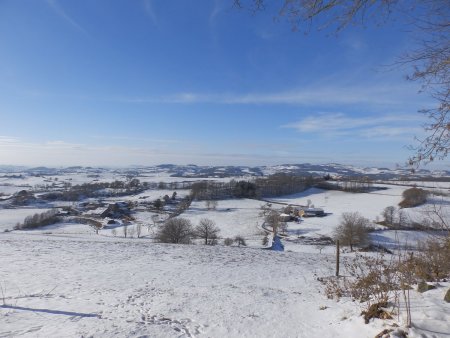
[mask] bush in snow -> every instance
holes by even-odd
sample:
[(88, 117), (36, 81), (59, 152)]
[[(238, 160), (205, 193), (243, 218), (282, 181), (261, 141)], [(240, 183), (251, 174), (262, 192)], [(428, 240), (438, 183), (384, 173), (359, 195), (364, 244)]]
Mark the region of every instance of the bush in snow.
[(235, 241), (238, 245), (239, 246), (247, 246), (245, 239), (241, 236), (236, 236), (234, 239), (234, 243)]
[(231, 246), (233, 244), (234, 240), (231, 238), (225, 238), (224, 241), (224, 245), (229, 246)]
[(405, 190), (402, 195), (404, 200), (400, 202), (399, 205), (401, 208), (409, 208), (413, 207), (418, 206), (425, 203), (427, 198), (429, 194), (429, 192), (423, 189), (414, 187), (409, 189)]

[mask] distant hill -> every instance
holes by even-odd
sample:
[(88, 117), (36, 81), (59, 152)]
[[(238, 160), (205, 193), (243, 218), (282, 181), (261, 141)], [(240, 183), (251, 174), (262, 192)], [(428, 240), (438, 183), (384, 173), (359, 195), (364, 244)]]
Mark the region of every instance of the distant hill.
[(173, 177), (196, 178), (253, 177), (258, 177), (276, 174), (289, 174), (318, 177), (329, 176), (336, 178), (343, 177), (354, 178), (363, 177), (367, 177), (374, 180), (399, 180), (450, 181), (450, 170), (437, 170), (435, 171), (423, 169), (418, 170), (413, 173), (409, 169), (403, 168), (390, 169), (385, 167), (360, 167), (336, 163), (318, 164), (303, 163), (301, 164), (288, 164), (268, 166), (200, 166), (191, 164), (187, 165), (164, 164), (153, 166), (134, 166), (127, 168), (111, 168), (75, 166), (62, 168), (40, 167), (29, 168), (20, 166), (14, 166), (4, 165), (0, 166), (0, 173), (26, 173), (30, 175), (37, 175), (41, 176), (83, 173), (94, 173), (111, 172), (120, 173), (132, 176), (136, 176), (147, 173), (166, 173)]

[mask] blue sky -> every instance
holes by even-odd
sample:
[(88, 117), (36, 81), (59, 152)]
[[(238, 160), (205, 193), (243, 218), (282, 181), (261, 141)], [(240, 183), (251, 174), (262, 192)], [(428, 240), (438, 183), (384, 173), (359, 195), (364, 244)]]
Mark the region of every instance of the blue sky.
[(399, 55), (412, 47), (412, 39), (406, 27), (396, 20), (382, 26), (352, 27), (336, 35), (331, 31), (292, 32), (290, 25), (270, 8), (255, 15), (232, 7), (232, 0), (161, 1), (155, 0), (77, 0), (1, 0), (0, 6), (0, 164), (41, 165), (120, 165), (167, 163), (213, 165), (263, 165), (310, 162), (317, 163), (339, 162), (365, 166), (392, 166), (405, 163), (411, 152), (405, 147), (414, 143), (414, 136), (421, 137), (423, 118), (417, 111), (434, 103), (424, 94), (418, 94), (419, 86), (404, 80), (407, 70), (391, 66)]

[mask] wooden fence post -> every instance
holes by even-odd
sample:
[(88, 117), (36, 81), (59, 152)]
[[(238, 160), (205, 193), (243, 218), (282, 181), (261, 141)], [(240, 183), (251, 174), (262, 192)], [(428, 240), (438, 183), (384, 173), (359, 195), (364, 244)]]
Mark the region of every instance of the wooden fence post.
[(340, 249), (339, 240), (337, 240), (336, 243), (336, 275), (338, 278), (339, 274), (340, 260)]

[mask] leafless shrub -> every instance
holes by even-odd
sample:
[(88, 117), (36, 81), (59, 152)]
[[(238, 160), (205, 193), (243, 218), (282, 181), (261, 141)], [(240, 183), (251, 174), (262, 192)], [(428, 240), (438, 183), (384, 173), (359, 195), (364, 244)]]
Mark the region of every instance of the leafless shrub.
[(418, 279), (429, 281), (438, 281), (450, 277), (450, 237), (444, 238), (431, 238), (419, 244), (419, 252), (414, 255), (412, 261), (413, 265), (412, 267), (414, 272)]
[(367, 324), (371, 318), (392, 318), (392, 313), (386, 309), (391, 305), (395, 304), (398, 297), (398, 276), (396, 267), (396, 263), (392, 258), (387, 261), (382, 253), (374, 257), (357, 254), (354, 260), (348, 261), (344, 264), (347, 272), (351, 277), (341, 278), (330, 278), (324, 281), (325, 287), (325, 294), (330, 298), (352, 297), (350, 298), (364, 304), (364, 309), (362, 313)]
[(421, 281), (438, 281), (450, 277), (450, 237), (446, 238), (434, 238), (423, 243), (420, 247), (420, 251), (414, 253), (402, 250), (395, 256), (390, 256), (389, 260), (383, 253), (378, 253), (375, 257), (358, 254), (354, 259), (344, 264), (347, 272), (350, 277), (321, 279), (324, 283), (325, 293), (329, 298), (351, 297), (353, 299), (364, 303), (365, 310), (363, 312), (366, 324), (372, 317), (385, 318), (393, 314), (385, 309), (391, 306), (396, 307), (400, 312), (400, 297), (403, 297), (407, 319), (407, 326), (411, 325), (411, 311), (410, 293), (411, 285), (416, 284)]
[(229, 246), (231, 246), (233, 244), (234, 240), (231, 238), (225, 238), (224, 241), (224, 245)]
[(245, 239), (241, 236), (237, 236), (234, 238), (234, 242), (238, 244), (238, 246), (247, 246)]

